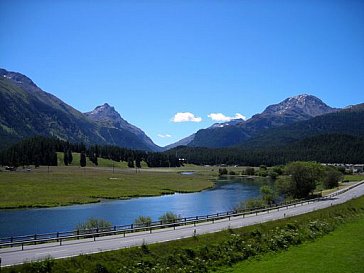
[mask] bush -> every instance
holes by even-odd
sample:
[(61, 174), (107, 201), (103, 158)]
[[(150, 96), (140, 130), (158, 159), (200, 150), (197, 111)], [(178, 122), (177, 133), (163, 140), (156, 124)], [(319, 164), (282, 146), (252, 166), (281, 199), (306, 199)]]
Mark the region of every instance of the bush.
[(249, 167), (245, 169), (245, 171), (246, 175), (251, 175), (249, 176), (255, 175), (255, 169), (253, 167)]
[(147, 216), (139, 216), (138, 218), (134, 220), (134, 225), (138, 226), (139, 227), (145, 227), (150, 226), (152, 221), (151, 217)]
[(50, 258), (46, 258), (45, 260), (41, 260), (29, 263), (24, 265), (25, 272), (34, 273), (48, 273), (52, 272), (52, 269), (54, 265), (54, 260)]
[(93, 218), (89, 218), (86, 222), (78, 224), (76, 227), (76, 229), (82, 232), (86, 233), (90, 233), (94, 230), (110, 230), (112, 226), (112, 223), (102, 219)]
[(343, 174), (335, 168), (331, 167), (327, 167), (327, 168), (325, 171), (324, 177), (323, 180), (323, 187), (327, 189), (331, 189), (339, 186), (339, 181), (343, 178)]
[(175, 214), (172, 212), (166, 212), (166, 213), (159, 217), (159, 220), (164, 224), (172, 223), (176, 222), (177, 219), (180, 218), (177, 214)]
[(219, 173), (220, 177), (222, 175), (227, 175), (228, 173), (227, 169), (225, 168), (219, 168)]
[(265, 202), (262, 199), (258, 198), (252, 198), (245, 201), (240, 202), (234, 209), (234, 210), (239, 212), (244, 210), (246, 209), (250, 209), (263, 207), (265, 206)]
[(268, 171), (268, 176), (272, 179), (274, 180), (278, 178), (277, 177), (280, 175), (278, 173), (272, 170)]

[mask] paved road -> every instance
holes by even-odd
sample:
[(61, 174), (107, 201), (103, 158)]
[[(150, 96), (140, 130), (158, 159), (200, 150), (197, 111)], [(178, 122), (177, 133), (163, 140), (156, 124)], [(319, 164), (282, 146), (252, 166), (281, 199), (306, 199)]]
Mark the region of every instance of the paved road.
[(23, 251), (18, 247), (0, 249), (0, 256), (2, 261), (1, 266), (5, 266), (23, 263), (27, 261), (42, 259), (47, 257), (60, 258), (75, 256), (82, 254), (88, 254), (119, 249), (134, 246), (141, 246), (143, 243), (148, 244), (169, 241), (193, 236), (196, 231), (196, 235), (215, 232), (230, 228), (236, 228), (288, 217), (309, 212), (345, 202), (356, 197), (364, 195), (364, 184), (362, 184), (346, 192), (331, 198), (308, 204), (298, 205), (262, 213), (256, 215), (232, 217), (230, 221), (228, 219), (224, 219), (213, 222), (202, 223), (195, 226), (191, 225), (178, 227), (174, 230), (171, 228), (159, 230), (154, 230), (151, 234), (149, 232), (142, 232), (131, 234), (127, 234), (125, 238), (123, 235), (118, 235), (96, 238), (95, 242), (92, 238), (88, 239), (76, 240), (63, 242), (61, 246), (57, 242), (38, 245), (25, 246)]

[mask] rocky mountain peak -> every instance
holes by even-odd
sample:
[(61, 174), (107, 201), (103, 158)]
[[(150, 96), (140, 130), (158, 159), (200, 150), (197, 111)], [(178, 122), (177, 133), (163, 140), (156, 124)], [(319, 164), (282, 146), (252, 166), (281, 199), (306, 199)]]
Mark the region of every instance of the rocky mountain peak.
[(119, 122), (123, 120), (120, 115), (115, 109), (115, 108), (111, 106), (107, 103), (103, 103), (105, 104), (98, 106), (92, 111), (85, 113), (85, 115), (95, 121), (104, 121)]
[(300, 115), (309, 117), (313, 117), (329, 113), (336, 111), (336, 109), (330, 107), (323, 102), (318, 98), (312, 95), (305, 94), (301, 94), (296, 96), (290, 97), (281, 102), (280, 103), (268, 106), (262, 114), (273, 115)]
[(16, 85), (20, 87), (24, 90), (31, 93), (32, 92), (43, 92), (31, 79), (21, 73), (8, 71), (0, 68), (0, 76), (9, 80), (15, 84)]

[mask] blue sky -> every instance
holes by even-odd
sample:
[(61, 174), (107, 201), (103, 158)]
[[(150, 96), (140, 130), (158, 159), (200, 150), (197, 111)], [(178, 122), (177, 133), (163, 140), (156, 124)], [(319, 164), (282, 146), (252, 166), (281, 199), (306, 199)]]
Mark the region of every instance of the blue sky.
[(138, 1), (0, 0), (0, 67), (25, 74), (44, 90), (53, 94), (80, 111), (86, 112), (106, 102), (113, 106), (128, 121), (144, 130), (160, 146), (174, 142), (214, 123), (212, 117), (222, 120), (227, 117), (249, 117), (264, 110), (267, 105), (277, 103), (288, 97), (303, 93), (308, 93), (319, 97), (330, 106), (339, 107), (364, 102), (364, 1), (341, 0), (234, 1)]

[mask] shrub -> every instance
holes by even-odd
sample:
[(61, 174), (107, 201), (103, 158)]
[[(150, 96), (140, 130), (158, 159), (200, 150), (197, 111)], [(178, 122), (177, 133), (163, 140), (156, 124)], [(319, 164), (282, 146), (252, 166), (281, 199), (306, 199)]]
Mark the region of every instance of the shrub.
[(222, 175), (227, 175), (228, 173), (227, 169), (225, 168), (219, 168), (219, 173), (220, 177)]
[(245, 171), (246, 175), (251, 175), (249, 176), (255, 175), (255, 169), (253, 167), (249, 167), (245, 169)]
[(179, 217), (178, 215), (173, 213), (174, 212), (166, 212), (166, 213), (159, 217), (159, 220), (164, 224), (172, 223), (176, 222), (176, 221)]
[(86, 222), (78, 224), (76, 227), (77, 230), (81, 231), (81, 233), (90, 233), (94, 230), (110, 230), (112, 226), (112, 223), (102, 219), (93, 218), (89, 218)]
[(151, 217), (147, 216), (139, 216), (138, 218), (134, 220), (134, 225), (137, 226), (141, 227), (150, 226), (152, 221)]

